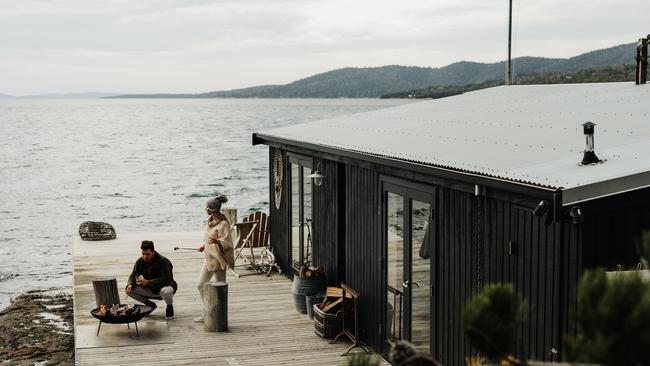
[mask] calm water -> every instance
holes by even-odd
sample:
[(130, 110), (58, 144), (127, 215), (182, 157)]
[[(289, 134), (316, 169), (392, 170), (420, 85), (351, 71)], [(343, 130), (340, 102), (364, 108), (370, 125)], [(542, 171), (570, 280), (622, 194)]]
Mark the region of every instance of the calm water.
[(30, 288), (72, 287), (72, 240), (81, 222), (88, 220), (110, 222), (118, 233), (146, 231), (200, 231), (204, 216), (202, 209), (206, 199), (216, 193), (226, 193), (230, 198), (229, 206), (237, 207), (240, 216), (247, 212), (268, 209), (268, 151), (266, 146), (251, 147), (251, 134), (255, 131), (404, 104), (399, 100), (342, 99), (334, 100), (265, 100), (255, 99), (175, 100), (0, 100), (0, 310), (8, 304), (10, 298)]

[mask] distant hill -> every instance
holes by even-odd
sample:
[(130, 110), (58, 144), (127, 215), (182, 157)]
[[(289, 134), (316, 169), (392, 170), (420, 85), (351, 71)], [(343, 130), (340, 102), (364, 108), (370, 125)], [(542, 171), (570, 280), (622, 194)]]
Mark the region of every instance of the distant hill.
[[(518, 76), (513, 83), (517, 85), (540, 84), (594, 83), (595, 82), (611, 82), (634, 81), (635, 77), (636, 65), (617, 65), (573, 72), (556, 72), (522, 75)], [(431, 98), (435, 99), (460, 94), (467, 92), (505, 84), (503, 79), (499, 80), (494, 80), (460, 86), (454, 85), (432, 86), (425, 88), (384, 95), (380, 98)]]
[(35, 95), (15, 96), (0, 93), (0, 99), (92, 99), (109, 97), (118, 94), (118, 93), (89, 92), (88, 92), (82, 93), (59, 93), (39, 94)]
[[(304, 78), (285, 85), (266, 85), (247, 88), (196, 94), (154, 94), (124, 95), (114, 96), (118, 98), (329, 98), (345, 97), (350, 98), (374, 98), (389, 94), (436, 86), (461, 86), (471, 84), (478, 84), (489, 81), (503, 79), (505, 72), (505, 61), (494, 63), (482, 63), (462, 61), (440, 68), (435, 68), (394, 65), (370, 68), (343, 68)], [(558, 59), (535, 57), (523, 57), (514, 59), (513, 76), (558, 72), (562, 73), (575, 72), (625, 64), (634, 64), (635, 44), (631, 43), (590, 52), (566, 59)]]
[(104, 98), (116, 95), (118, 93), (93, 92), (86, 92), (82, 93), (55, 93), (32, 95), (18, 97), (24, 99), (89, 99)]

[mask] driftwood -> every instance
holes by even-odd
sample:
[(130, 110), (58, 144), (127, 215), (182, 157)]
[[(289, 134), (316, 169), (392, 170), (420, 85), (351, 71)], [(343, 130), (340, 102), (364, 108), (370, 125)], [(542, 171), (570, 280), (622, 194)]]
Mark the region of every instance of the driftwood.
[(87, 221), (82, 223), (79, 227), (78, 231), (80, 236), (82, 240), (88, 241), (103, 240), (110, 240), (116, 238), (116, 234), (115, 230), (112, 225), (104, 222), (97, 222)]
[(203, 303), (204, 307), (204, 330), (208, 332), (224, 332), (228, 331), (228, 284), (225, 282), (219, 282), (213, 283), (209, 282), (204, 285), (204, 299)]
[(109, 307), (120, 304), (119, 293), (117, 285), (117, 282), (115, 278), (109, 279), (101, 279), (92, 281), (96, 302), (97, 307), (99, 308), (103, 305)]

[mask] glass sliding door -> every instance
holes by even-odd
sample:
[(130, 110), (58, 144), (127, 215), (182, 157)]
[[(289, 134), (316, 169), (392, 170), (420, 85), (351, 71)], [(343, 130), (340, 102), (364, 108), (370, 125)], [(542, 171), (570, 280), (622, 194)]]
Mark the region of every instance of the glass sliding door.
[(426, 202), (422, 202), (415, 200), (411, 200), (411, 264), (410, 268), (411, 280), (410, 286), (411, 314), (411, 341), (419, 352), (430, 352), (431, 314), (431, 266), (430, 262), (431, 252), (430, 239), (431, 204)]
[(302, 238), (301, 237), (301, 217), (300, 213), (301, 209), (302, 194), (301, 189), (301, 181), (302, 181), (300, 172), (301, 168), (299, 164), (291, 164), (291, 200), (292, 204), (291, 209), (291, 252), (292, 264), (295, 268), (299, 268), (300, 258), (300, 250)]
[(403, 288), (404, 276), (404, 239), (403, 234), (404, 222), (403, 215), (404, 211), (403, 202), (403, 197), (388, 191), (387, 196), (387, 225), (386, 229), (387, 245), (387, 290), (386, 294), (387, 306), (386, 320), (387, 328), (387, 335), (389, 340), (394, 341), (401, 340), (403, 335), (404, 318), (403, 314), (404, 296)]
[(313, 250), (311, 230), (312, 218), (312, 182), (308, 175), (312, 174), (311, 161), (306, 158), (298, 158), (291, 156), (289, 158), (291, 170), (291, 230), (290, 249), (292, 266), (297, 270), (302, 266), (308, 266), (313, 264)]
[(432, 334), (432, 316), (434, 312), (432, 266), (434, 262), (435, 236), (435, 224), (433, 215), (435, 206), (435, 187), (407, 183), (398, 184), (396, 178), (386, 182), (382, 182), (384, 214), (384, 239), (386, 251), (386, 286), (385, 337), (386, 341), (408, 340), (421, 352), (431, 352)]
[(312, 173), (312, 169), (307, 167), (302, 167), (303, 185), (303, 209), (302, 242), (303, 244), (300, 253), (301, 263), (306, 266), (309, 266), (313, 264), (313, 250), (311, 229), (312, 225), (312, 182), (309, 177)]

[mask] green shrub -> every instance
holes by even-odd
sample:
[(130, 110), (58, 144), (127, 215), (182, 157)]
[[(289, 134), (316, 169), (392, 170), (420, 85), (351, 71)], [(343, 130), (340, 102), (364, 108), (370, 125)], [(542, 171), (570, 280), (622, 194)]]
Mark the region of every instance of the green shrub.
[(577, 337), (567, 340), (569, 359), (578, 362), (596, 363), (609, 366), (619, 366), (650, 365), (650, 284), (643, 282), (640, 274), (634, 271), (615, 275), (609, 279), (603, 269), (586, 271), (583, 275), (578, 289), (578, 311), (577, 315), (578, 329)]
[(523, 320), (524, 308), (523, 302), (517, 298), (511, 284), (489, 284), (472, 299), (466, 303), (462, 313), (463, 330), (473, 346), (491, 360), (499, 360), (512, 353), (517, 339), (518, 330)]

